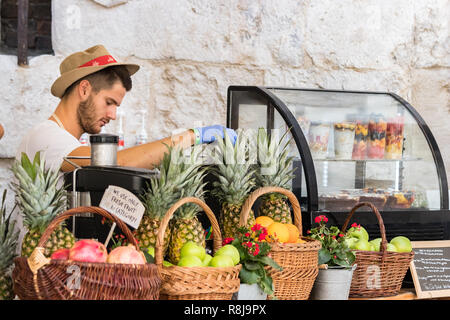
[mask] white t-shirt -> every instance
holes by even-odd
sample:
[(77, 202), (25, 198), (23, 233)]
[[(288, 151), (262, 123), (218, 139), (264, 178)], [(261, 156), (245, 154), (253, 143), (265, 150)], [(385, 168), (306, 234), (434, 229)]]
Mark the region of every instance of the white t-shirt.
[(16, 159), (20, 161), (22, 152), (26, 153), (32, 162), (36, 152), (41, 151), (41, 159), (46, 161), (46, 168), (60, 169), (64, 157), (83, 144), (68, 132), (58, 126), (58, 124), (50, 120), (46, 120), (32, 128), (25, 136), (22, 140), (16, 154)]

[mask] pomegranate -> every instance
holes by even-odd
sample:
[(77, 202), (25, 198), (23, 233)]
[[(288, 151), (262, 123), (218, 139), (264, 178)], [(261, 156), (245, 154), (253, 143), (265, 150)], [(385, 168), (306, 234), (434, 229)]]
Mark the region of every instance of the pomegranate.
[(59, 249), (53, 252), (50, 258), (50, 259), (59, 260), (67, 260), (69, 259), (69, 255), (70, 249), (62, 248), (64, 249)]
[(129, 244), (128, 246), (121, 246), (117, 247), (110, 252), (108, 256), (107, 261), (109, 263), (135, 264), (146, 264), (146, 259), (144, 255), (141, 251), (136, 249), (133, 245)]
[(70, 248), (69, 259), (74, 261), (89, 262), (106, 262), (107, 258), (107, 252), (106, 248), (103, 244), (92, 239), (86, 239), (77, 241), (71, 249)]

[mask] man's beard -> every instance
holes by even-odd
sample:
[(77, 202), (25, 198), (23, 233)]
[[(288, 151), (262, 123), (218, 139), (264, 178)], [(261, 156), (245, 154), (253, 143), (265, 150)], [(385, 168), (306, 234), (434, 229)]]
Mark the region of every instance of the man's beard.
[(90, 95), (86, 101), (79, 103), (78, 111), (77, 112), (79, 125), (80, 125), (84, 132), (86, 132), (89, 134), (96, 134), (100, 132), (100, 129), (97, 128), (96, 125), (95, 105), (93, 101), (92, 95)]

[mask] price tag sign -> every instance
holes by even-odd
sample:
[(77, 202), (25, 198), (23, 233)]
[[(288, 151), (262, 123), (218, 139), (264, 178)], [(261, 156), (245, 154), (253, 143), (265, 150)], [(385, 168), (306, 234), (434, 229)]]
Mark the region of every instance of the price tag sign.
[(134, 194), (127, 190), (123, 188), (115, 186), (110, 185), (105, 191), (99, 206), (104, 209), (108, 211), (115, 216), (136, 230), (138, 228), (141, 220), (145, 211), (145, 208), (141, 202)]

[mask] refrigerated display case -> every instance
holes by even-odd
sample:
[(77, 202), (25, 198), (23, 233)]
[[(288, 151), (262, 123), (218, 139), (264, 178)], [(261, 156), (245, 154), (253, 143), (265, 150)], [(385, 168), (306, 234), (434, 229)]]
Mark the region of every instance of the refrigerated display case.
[[(369, 92), (248, 86), (230, 86), (228, 90), (227, 113), (227, 126), (234, 129), (244, 129), (251, 134), (261, 127), (269, 129), (272, 134), (281, 134), (288, 131), (287, 138), (291, 139), (290, 152), (294, 159), (295, 177), (292, 181), (292, 190), (300, 201), (302, 209), (302, 224), (305, 233), (311, 226), (317, 215), (326, 214), (330, 223), (342, 226), (349, 211), (357, 202), (371, 202), (377, 207), (383, 218), (388, 239), (402, 234), (413, 240), (427, 240), (450, 239), (450, 222), (449, 197), (446, 172), (441, 154), (429, 127), (415, 109), (400, 96), (389, 92)], [(365, 226), (371, 238), (379, 236), (379, 226), (373, 213), (359, 209), (352, 219)]]

